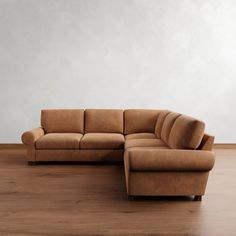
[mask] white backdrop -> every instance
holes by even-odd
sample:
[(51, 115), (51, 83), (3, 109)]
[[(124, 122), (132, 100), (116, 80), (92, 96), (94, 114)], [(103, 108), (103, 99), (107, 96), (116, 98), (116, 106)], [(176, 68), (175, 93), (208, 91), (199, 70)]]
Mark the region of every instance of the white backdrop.
[(20, 142), (20, 136), (23, 131), (39, 126), (40, 109), (45, 108), (166, 108), (197, 117), (205, 121), (207, 132), (216, 135), (216, 142), (236, 142), (236, 5), (236, 1), (232, 0), (131, 0), (0, 0), (0, 106), (1, 110), (0, 121), (0, 143)]

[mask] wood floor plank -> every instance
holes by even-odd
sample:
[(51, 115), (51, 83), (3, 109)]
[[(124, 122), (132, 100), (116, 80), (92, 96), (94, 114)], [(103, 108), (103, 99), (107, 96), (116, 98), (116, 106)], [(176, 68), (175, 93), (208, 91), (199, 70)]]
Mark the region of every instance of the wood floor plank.
[(156, 198), (142, 198), (135, 201), (129, 201), (126, 195), (124, 173), (123, 166), (115, 165), (47, 165), (27, 166), (25, 158), (25, 150), (21, 149), (0, 150), (0, 235), (14, 235), (25, 236), (40, 235), (44, 236), (107, 235), (189, 235), (195, 236), (202, 235), (236, 235), (236, 207), (235, 203), (236, 197), (236, 149), (215, 149), (216, 157), (215, 167), (210, 176), (206, 194), (201, 202), (192, 201), (192, 197)]

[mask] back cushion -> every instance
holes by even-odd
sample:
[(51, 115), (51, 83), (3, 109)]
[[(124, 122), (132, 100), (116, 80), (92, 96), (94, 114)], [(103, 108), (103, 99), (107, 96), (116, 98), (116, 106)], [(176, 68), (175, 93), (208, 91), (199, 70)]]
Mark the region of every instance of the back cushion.
[(166, 117), (163, 124), (161, 131), (161, 138), (167, 145), (168, 143), (168, 141), (170, 133), (171, 130), (173, 125), (174, 125), (175, 121), (181, 114), (173, 112), (170, 112)]
[(160, 112), (160, 110), (154, 110), (136, 109), (132, 109), (128, 110), (125, 110), (124, 113), (124, 119), (125, 125), (124, 132), (125, 134), (138, 133), (154, 133), (155, 129), (155, 127), (158, 115)]
[(168, 142), (168, 144), (171, 148), (182, 149), (195, 149), (199, 146), (204, 135), (204, 130), (205, 126), (204, 122), (185, 115), (180, 115), (176, 120), (171, 130)]
[(159, 115), (156, 123), (155, 129), (155, 133), (157, 137), (161, 137), (161, 132), (163, 125), (164, 121), (166, 117), (170, 112), (171, 111), (166, 110), (162, 110)]
[(123, 133), (123, 110), (113, 109), (89, 109), (85, 110), (85, 133)]
[(52, 109), (50, 110), (42, 110), (41, 113), (41, 125), (47, 134), (48, 133), (84, 133), (84, 110), (82, 109)]

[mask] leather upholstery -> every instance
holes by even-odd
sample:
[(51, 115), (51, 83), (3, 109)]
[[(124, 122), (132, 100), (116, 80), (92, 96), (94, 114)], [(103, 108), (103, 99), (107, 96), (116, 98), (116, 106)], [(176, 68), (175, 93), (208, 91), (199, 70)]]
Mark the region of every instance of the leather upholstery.
[(169, 136), (168, 143), (169, 146), (174, 149), (195, 149), (199, 146), (204, 135), (205, 124), (203, 122), (193, 118), (185, 115), (182, 115), (178, 117), (174, 123)]
[(85, 110), (85, 133), (119, 133), (123, 134), (123, 125), (124, 127), (123, 120), (123, 110), (113, 109), (89, 109)]
[(79, 109), (59, 109), (57, 110), (42, 110), (41, 117), (42, 128), (37, 128), (27, 132), (22, 135), (22, 142), (27, 146), (27, 157), (28, 161), (122, 161), (124, 156), (124, 163), (127, 194), (136, 196), (137, 195), (203, 195), (205, 191), (208, 175), (214, 164), (214, 155), (211, 151), (215, 137), (204, 134), (204, 123), (196, 119), (177, 113), (165, 110), (155, 110), (133, 109), (127, 110), (87, 109), (86, 111)]
[(166, 117), (163, 123), (162, 129), (161, 132), (161, 138), (167, 145), (168, 143), (168, 141), (170, 133), (175, 121), (176, 121), (176, 120), (181, 114), (173, 112), (170, 112)]
[(82, 150), (74, 149), (66, 149), (62, 150), (54, 149), (37, 149), (35, 153), (35, 161), (45, 161), (43, 162), (52, 161), (58, 161), (69, 162), (73, 161), (80, 162), (122, 162), (123, 160), (124, 153), (123, 149), (86, 149)]
[(163, 125), (164, 122), (166, 117), (170, 112), (171, 111), (166, 110), (162, 110), (159, 115), (157, 119), (157, 121), (155, 127), (155, 132), (156, 136), (160, 138), (161, 134), (161, 132)]
[(48, 110), (42, 110), (41, 113), (41, 124), (46, 133), (84, 133), (84, 110), (80, 109), (52, 109)]
[(126, 140), (125, 145), (125, 149), (129, 148), (138, 147), (169, 147), (160, 139), (154, 138), (156, 139), (134, 139)]
[(43, 136), (36, 141), (36, 149), (79, 149), (79, 144), (81, 139), (83, 135), (78, 133), (50, 133)]
[(23, 143), (26, 145), (34, 146), (35, 142), (46, 133), (44, 131), (43, 129), (39, 127), (40, 128), (31, 129), (33, 130), (29, 131), (23, 133), (21, 138)]
[(166, 171), (152, 171), (146, 172), (138, 171), (140, 172), (128, 171), (129, 175), (128, 180), (126, 183), (127, 190), (127, 194), (133, 196), (187, 196), (200, 195), (204, 195), (208, 178), (209, 173), (208, 171), (204, 172), (183, 172), (177, 171), (179, 172), (171, 171), (172, 172)]
[(158, 115), (160, 112), (160, 110), (134, 109), (124, 110), (124, 121), (125, 123), (124, 134), (141, 133), (154, 133), (155, 129), (155, 127)]
[(131, 134), (125, 135), (125, 140), (136, 139), (152, 139), (157, 138), (155, 134), (153, 133), (133, 133), (135, 134)]
[(200, 144), (197, 149), (200, 150), (206, 150), (211, 151), (213, 147), (214, 141), (214, 136), (208, 135), (209, 134), (204, 134), (203, 138)]

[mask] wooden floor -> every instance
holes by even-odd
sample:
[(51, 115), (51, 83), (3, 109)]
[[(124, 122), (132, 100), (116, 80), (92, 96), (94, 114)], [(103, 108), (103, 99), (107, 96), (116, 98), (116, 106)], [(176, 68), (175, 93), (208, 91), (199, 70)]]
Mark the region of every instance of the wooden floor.
[(25, 150), (0, 150), (0, 236), (7, 236), (17, 235), (22, 236), (36, 235), (41, 236), (51, 236), (100, 235), (188, 235), (194, 236), (199, 235), (209, 236), (224, 235), (231, 236), (236, 235), (236, 149), (216, 149), (216, 164), (214, 169), (211, 173), (206, 192), (202, 202), (195, 202), (188, 198), (166, 198), (140, 199), (136, 201), (130, 201), (126, 198), (123, 166), (62, 165), (48, 165), (28, 166), (24, 158)]

